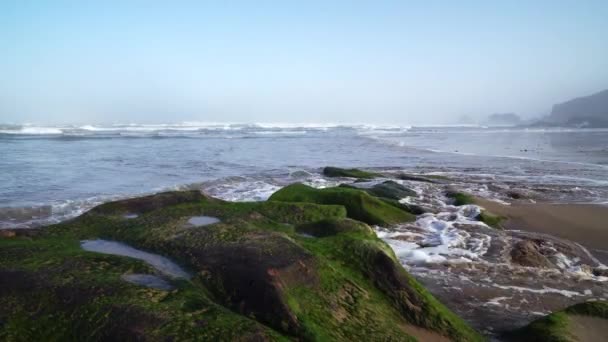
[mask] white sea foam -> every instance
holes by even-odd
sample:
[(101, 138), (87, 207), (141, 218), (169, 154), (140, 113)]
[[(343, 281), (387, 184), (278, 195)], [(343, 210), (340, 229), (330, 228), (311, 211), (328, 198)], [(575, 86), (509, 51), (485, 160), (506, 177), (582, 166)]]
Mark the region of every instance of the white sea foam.
[(272, 184), (262, 180), (254, 180), (244, 179), (241, 181), (237, 181), (226, 183), (215, 184), (204, 188), (205, 192), (215, 197), (229, 201), (262, 201), (266, 200), (275, 192), (281, 188), (281, 186), (277, 184)]
[(60, 128), (52, 127), (30, 126), (24, 126), (17, 129), (4, 129), (0, 130), (0, 133), (4, 134), (23, 135), (52, 135), (61, 134), (64, 132)]
[(519, 292), (529, 292), (539, 294), (558, 294), (566, 297), (583, 296), (586, 294), (578, 292), (567, 290), (551, 288), (543, 286), (543, 288), (541, 289), (530, 288), (518, 286), (494, 284), (491, 286), (505, 290), (511, 290)]
[(419, 216), (414, 224), (415, 231), (412, 231), (412, 227), (407, 225), (388, 230), (381, 228), (377, 228), (377, 235), (388, 243), (402, 262), (407, 265), (416, 265), (434, 263), (442, 263), (448, 261), (454, 263), (469, 262), (477, 260), (486, 253), (491, 241), (491, 237), (480, 232), (475, 234), (459, 228), (455, 225), (464, 224), (488, 228), (485, 224), (475, 219), (481, 211), (480, 207), (473, 205), (460, 206), (462, 207), (446, 206), (447, 211), (437, 214), (427, 213)]

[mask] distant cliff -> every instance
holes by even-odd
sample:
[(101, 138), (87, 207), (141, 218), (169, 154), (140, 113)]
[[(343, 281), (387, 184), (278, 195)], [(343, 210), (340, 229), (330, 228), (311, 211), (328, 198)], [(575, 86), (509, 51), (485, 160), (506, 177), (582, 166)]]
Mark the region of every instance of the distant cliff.
[(541, 122), (552, 125), (572, 126), (591, 127), (608, 127), (608, 89), (592, 95), (573, 99), (569, 101), (554, 105), (551, 114)]

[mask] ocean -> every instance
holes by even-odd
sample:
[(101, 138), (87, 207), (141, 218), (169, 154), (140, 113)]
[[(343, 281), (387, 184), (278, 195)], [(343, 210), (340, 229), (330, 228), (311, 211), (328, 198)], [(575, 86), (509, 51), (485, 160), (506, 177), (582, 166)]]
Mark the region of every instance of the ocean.
[(550, 201), (608, 203), (608, 130), (580, 129), (528, 129), (501, 127), (461, 126), (391, 126), (357, 125), (180, 123), (156, 125), (130, 124), (66, 126), (0, 125), (0, 228), (25, 228), (49, 224), (72, 218), (105, 201), (174, 189), (201, 189), (210, 195), (229, 200), (265, 200), (272, 192), (289, 183), (302, 182), (321, 187), (331, 185), (333, 180), (322, 177), (320, 169), (327, 165), (376, 169), (448, 176), (470, 191), (492, 193), (492, 187), (518, 187), (545, 193)]

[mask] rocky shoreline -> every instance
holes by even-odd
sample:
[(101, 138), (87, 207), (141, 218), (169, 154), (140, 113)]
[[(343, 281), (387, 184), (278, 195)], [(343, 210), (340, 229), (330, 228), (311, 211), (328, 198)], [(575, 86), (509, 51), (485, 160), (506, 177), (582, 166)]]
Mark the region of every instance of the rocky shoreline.
[[(488, 338), (544, 340), (546, 336), (568, 337), (568, 318), (576, 314), (607, 320), (605, 301), (603, 265), (587, 255), (588, 251), (554, 239), (503, 230), (510, 218), (503, 213), (482, 210), (474, 196), (452, 188), (447, 177), (326, 168), (325, 176), (344, 180), (340, 186), (320, 189), (297, 183), (283, 187), (263, 202), (229, 202), (207, 196), (198, 191), (178, 191), (102, 204), (73, 220), (35, 230), (0, 230), (0, 340), (107, 340), (114, 339), (161, 340), (367, 340), (480, 341)], [(532, 279), (541, 269), (547, 278), (535, 278), (545, 285), (565, 279), (570, 289), (560, 289), (556, 292), (522, 290), (523, 296), (501, 300), (490, 296), (500, 289), (513, 292), (515, 284), (480, 287), (482, 271), (499, 278)], [(500, 311), (477, 301), (484, 299), (499, 301), (517, 300), (523, 312), (529, 312), (537, 306), (558, 311), (570, 305), (594, 299), (557, 314), (561, 320), (552, 326), (542, 322), (552, 316), (525, 326), (541, 315), (522, 320), (514, 310), (503, 310), (507, 324), (500, 325)], [(83, 250), (81, 242), (100, 239), (122, 243), (122, 254)], [(187, 276), (171, 277), (146, 261), (145, 257), (164, 263), (176, 263)], [(412, 263), (421, 252), (430, 260)], [(585, 294), (560, 297), (566, 291)], [(577, 277), (571, 268), (579, 266), (581, 273)], [(491, 329), (483, 329), (483, 318)], [(526, 310), (523, 300), (531, 302)], [(481, 305), (478, 311), (468, 309)]]

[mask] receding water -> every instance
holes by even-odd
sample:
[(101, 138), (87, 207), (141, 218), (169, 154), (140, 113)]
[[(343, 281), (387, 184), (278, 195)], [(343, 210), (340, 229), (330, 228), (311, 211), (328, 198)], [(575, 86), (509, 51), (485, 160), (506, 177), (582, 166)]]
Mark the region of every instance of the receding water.
[(164, 275), (173, 278), (182, 278), (189, 279), (191, 276), (178, 265), (167, 258), (160, 255), (139, 250), (120, 242), (97, 239), (98, 240), (85, 240), (81, 241), (81, 245), (84, 250), (106, 254), (129, 257), (144, 261)]

